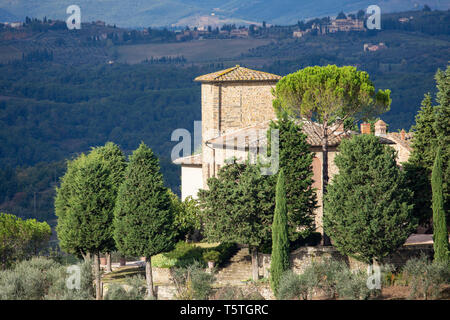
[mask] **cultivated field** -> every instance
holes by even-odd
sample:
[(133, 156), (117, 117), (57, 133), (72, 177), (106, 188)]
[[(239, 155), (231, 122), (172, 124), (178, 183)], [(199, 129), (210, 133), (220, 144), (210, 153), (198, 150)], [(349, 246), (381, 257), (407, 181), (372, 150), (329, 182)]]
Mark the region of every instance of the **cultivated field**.
[(118, 61), (132, 64), (141, 62), (147, 58), (149, 59), (152, 57), (157, 58), (170, 56), (174, 57), (179, 56), (184, 56), (188, 62), (198, 62), (213, 61), (219, 59), (227, 59), (237, 57), (243, 53), (247, 53), (249, 49), (268, 44), (272, 40), (264, 39), (209, 39), (205, 40), (200, 40), (185, 42), (172, 43), (150, 44), (130, 45), (117, 47), (117, 51), (119, 55)]

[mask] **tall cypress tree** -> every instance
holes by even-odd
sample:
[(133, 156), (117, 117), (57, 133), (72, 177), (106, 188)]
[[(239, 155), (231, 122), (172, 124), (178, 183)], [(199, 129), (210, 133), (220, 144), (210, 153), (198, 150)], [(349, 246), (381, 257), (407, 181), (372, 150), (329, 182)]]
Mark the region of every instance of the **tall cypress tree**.
[(120, 186), (117, 198), (114, 221), (114, 238), (119, 251), (127, 255), (146, 256), (146, 265), (147, 293), (150, 298), (155, 298), (151, 265), (151, 256), (169, 251), (174, 247), (175, 238), (177, 234), (173, 225), (174, 217), (170, 194), (164, 184), (157, 156), (142, 142), (138, 149), (133, 152), (126, 170), (124, 182)]
[(432, 166), (434, 161), (434, 148), (437, 142), (436, 133), (434, 126), (435, 120), (435, 108), (432, 104), (432, 98), (429, 93), (424, 96), (421, 104), (421, 108), (415, 118), (416, 124), (411, 128), (414, 132), (412, 145), (413, 149), (407, 163), (403, 165), (406, 175), (406, 184), (408, 188), (414, 192), (414, 202), (413, 215), (418, 218), (419, 225), (429, 227), (431, 222), (432, 215), (431, 204), (431, 200), (432, 196), (430, 179)]
[(276, 188), (276, 204), (274, 217), (272, 227), (272, 251), (271, 258), (270, 279), (271, 287), (276, 297), (278, 294), (279, 283), (283, 272), (289, 269), (289, 249), (288, 228), (287, 207), (285, 183), (285, 179), (283, 169), (281, 169), (279, 173)]
[[(435, 77), (438, 91), (436, 95), (438, 105), (436, 106), (435, 123), (434, 127), (437, 135), (437, 139), (439, 146), (441, 149), (442, 164), (443, 186), (444, 208), (447, 213), (450, 209), (450, 66), (447, 66), (446, 71), (438, 70)], [(447, 216), (447, 223), (450, 223), (450, 216)]]
[(440, 262), (447, 262), (449, 258), (449, 249), (448, 232), (446, 224), (446, 220), (444, 207), (443, 194), (442, 163), (441, 148), (439, 148), (436, 155), (432, 173), (432, 189), (433, 195), (432, 199), (433, 219), (433, 230), (434, 252), (434, 260)]

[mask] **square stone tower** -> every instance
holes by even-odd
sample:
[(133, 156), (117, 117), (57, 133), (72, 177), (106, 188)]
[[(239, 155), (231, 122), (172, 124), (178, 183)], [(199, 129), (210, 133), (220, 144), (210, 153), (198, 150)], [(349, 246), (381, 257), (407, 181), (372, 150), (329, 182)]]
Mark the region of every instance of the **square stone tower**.
[(215, 164), (215, 154), (214, 149), (209, 148), (205, 143), (209, 140), (233, 131), (260, 123), (275, 118), (275, 115), (272, 104), (273, 99), (272, 90), (281, 77), (277, 75), (249, 69), (238, 66), (198, 77), (194, 80), (202, 83), (202, 155), (203, 187), (206, 188), (206, 182), (209, 177), (216, 175), (218, 169)]

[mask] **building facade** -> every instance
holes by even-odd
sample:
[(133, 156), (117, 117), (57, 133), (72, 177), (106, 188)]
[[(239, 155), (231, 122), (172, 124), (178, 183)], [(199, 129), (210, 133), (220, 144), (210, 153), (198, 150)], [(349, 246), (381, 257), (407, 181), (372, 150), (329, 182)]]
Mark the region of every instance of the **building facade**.
[[(202, 147), (200, 152), (194, 155), (177, 159), (173, 162), (181, 165), (182, 200), (189, 196), (196, 198), (198, 190), (207, 188), (207, 179), (216, 176), (221, 167), (225, 165), (228, 159), (234, 158), (242, 162), (248, 159), (256, 159), (256, 155), (263, 149), (267, 148), (267, 132), (271, 120), (276, 118), (272, 103), (274, 98), (272, 92), (281, 76), (276, 75), (236, 66), (232, 68), (198, 77), (194, 80), (202, 83)], [(314, 155), (312, 166), (314, 182), (313, 186), (316, 190), (318, 204), (322, 204), (322, 169), (321, 126), (317, 123), (304, 119), (302, 123), (302, 130), (306, 134), (308, 143)], [(398, 151), (399, 163), (408, 160), (411, 149), (404, 130), (401, 134), (387, 133), (387, 124), (380, 120), (375, 125), (375, 135), (380, 137), (381, 142), (392, 146)], [(338, 171), (334, 161), (339, 143), (344, 139), (360, 132), (346, 131), (342, 128), (331, 128), (329, 138), (328, 169), (330, 180)], [(322, 221), (323, 213), (321, 205), (315, 210), (315, 222), (318, 233), (323, 231)], [(361, 133), (370, 134), (370, 124), (361, 124)]]

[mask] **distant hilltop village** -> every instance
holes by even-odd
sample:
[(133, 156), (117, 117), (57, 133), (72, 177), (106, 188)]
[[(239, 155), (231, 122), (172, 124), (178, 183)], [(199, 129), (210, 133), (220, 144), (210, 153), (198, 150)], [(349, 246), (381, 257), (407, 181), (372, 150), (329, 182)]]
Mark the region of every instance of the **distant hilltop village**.
[[(300, 38), (307, 34), (312, 34), (321, 35), (338, 32), (365, 31), (364, 20), (365, 15), (362, 11), (358, 16), (351, 14), (347, 16), (342, 12), (333, 20), (329, 17), (318, 19), (314, 19), (307, 22), (299, 21), (297, 25), (293, 26), (292, 38)], [(212, 35), (228, 38), (240, 38), (257, 37), (263, 35), (268, 27), (264, 22), (262, 25), (258, 25), (242, 26), (238, 28), (234, 25), (225, 25), (220, 28), (214, 28), (207, 26), (194, 27), (192, 30), (187, 26), (185, 30), (177, 31), (177, 41), (195, 39), (199, 39), (208, 38)], [(282, 32), (285, 27), (275, 26), (270, 26), (270, 29), (278, 30), (278, 32)], [(277, 33), (273, 32), (274, 36)]]

